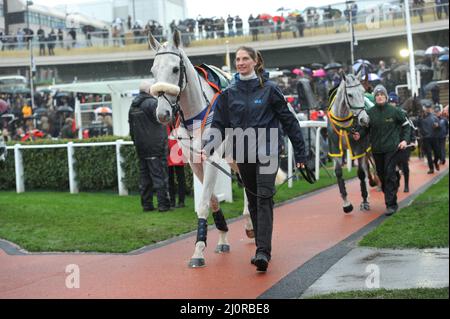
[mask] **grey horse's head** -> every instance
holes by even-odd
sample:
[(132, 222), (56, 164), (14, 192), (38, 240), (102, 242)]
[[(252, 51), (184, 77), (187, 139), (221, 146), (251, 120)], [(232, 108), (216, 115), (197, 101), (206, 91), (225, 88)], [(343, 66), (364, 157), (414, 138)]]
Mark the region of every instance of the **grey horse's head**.
[(181, 37), (179, 31), (175, 30), (173, 37), (170, 43), (161, 44), (149, 33), (148, 41), (151, 48), (157, 52), (151, 70), (155, 81), (151, 89), (151, 94), (158, 99), (158, 106), (156, 111), (156, 115), (159, 122), (163, 124), (169, 124), (172, 120), (174, 108), (176, 108), (182, 92), (186, 86), (186, 73), (184, 61), (184, 52), (180, 49)]
[(345, 107), (349, 109), (354, 115), (357, 119), (357, 124), (361, 126), (369, 126), (369, 117), (366, 111), (365, 106), (365, 95), (364, 97), (365, 90), (358, 77), (352, 74), (346, 75), (343, 72), (341, 75), (342, 79), (339, 90), (343, 90), (341, 107)]

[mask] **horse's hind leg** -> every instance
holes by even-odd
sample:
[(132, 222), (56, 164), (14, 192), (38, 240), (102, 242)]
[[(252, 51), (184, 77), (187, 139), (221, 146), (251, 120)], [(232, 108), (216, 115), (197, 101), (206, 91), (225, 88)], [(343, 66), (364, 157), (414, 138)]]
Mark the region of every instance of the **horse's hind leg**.
[(365, 157), (358, 159), (358, 177), (360, 181), (360, 183), (361, 195), (363, 200), (361, 204), (360, 205), (360, 209), (361, 211), (365, 211), (370, 210), (370, 205), (368, 199), (369, 193), (368, 195), (368, 190), (367, 186), (366, 177), (368, 175), (368, 171)]
[(344, 202), (343, 207), (344, 214), (345, 213), (349, 213), (353, 211), (353, 206), (347, 199), (347, 193), (344, 178), (343, 179), (342, 160), (340, 159), (335, 159), (335, 172), (337, 179), (337, 181), (341, 196)]

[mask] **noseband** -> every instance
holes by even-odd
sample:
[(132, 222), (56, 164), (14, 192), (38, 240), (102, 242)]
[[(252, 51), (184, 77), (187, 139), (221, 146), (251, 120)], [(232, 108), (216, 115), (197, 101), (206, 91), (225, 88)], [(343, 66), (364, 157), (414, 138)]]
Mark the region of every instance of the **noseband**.
[(163, 97), (168, 103), (172, 109), (173, 116), (180, 114), (183, 123), (185, 122), (184, 115), (179, 104), (180, 99), (182, 92), (186, 87), (188, 83), (186, 69), (183, 58), (181, 53), (170, 52), (164, 52), (156, 53), (155, 57), (159, 55), (163, 55), (170, 54), (179, 57), (180, 61), (179, 65), (180, 73), (178, 82), (179, 92), (176, 98), (175, 103), (172, 103), (167, 97), (164, 92), (159, 92), (158, 97)]

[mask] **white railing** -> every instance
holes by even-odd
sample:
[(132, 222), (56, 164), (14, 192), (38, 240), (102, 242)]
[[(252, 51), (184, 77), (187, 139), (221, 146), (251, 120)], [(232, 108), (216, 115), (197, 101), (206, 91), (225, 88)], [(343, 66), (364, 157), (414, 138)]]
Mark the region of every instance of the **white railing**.
[(117, 173), (118, 191), (120, 195), (128, 195), (128, 190), (123, 182), (125, 175), (121, 165), (124, 161), (120, 151), (123, 145), (133, 145), (133, 142), (129, 141), (119, 140), (113, 142), (87, 143), (76, 143), (70, 142), (66, 144), (38, 145), (26, 145), (16, 144), (13, 146), (8, 146), (7, 149), (13, 149), (14, 151), (15, 170), (16, 178), (16, 192), (19, 193), (25, 192), (24, 173), (24, 169), (22, 153), (22, 149), (40, 149), (63, 148), (67, 148), (69, 180), (69, 185), (70, 193), (75, 194), (79, 192), (78, 185), (76, 179), (76, 173), (74, 167), (75, 162), (74, 153), (74, 148), (79, 147), (116, 146)]

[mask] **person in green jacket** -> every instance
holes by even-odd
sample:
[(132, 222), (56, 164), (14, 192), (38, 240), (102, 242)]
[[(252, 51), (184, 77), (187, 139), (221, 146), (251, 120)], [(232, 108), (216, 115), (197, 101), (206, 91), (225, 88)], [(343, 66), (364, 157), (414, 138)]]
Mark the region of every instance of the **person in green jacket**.
[(398, 183), (396, 171), (396, 158), (400, 150), (406, 149), (409, 143), (410, 133), (410, 125), (402, 111), (388, 103), (388, 94), (386, 88), (382, 85), (377, 85), (374, 90), (375, 102), (375, 106), (367, 111), (370, 121), (368, 128), (361, 128), (353, 133), (353, 139), (358, 140), (368, 133), (372, 147), (372, 151), (375, 161), (377, 173), (382, 183), (382, 188), (385, 198), (385, 202), (387, 210), (385, 215), (389, 216), (395, 213), (398, 208), (397, 199)]

